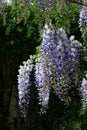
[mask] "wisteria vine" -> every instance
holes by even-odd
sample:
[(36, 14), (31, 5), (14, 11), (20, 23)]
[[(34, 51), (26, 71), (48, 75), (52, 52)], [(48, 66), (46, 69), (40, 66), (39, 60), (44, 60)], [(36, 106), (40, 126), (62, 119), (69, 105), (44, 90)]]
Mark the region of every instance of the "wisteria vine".
[[(35, 79), (34, 84), (35, 84), (38, 91), (38, 95), (39, 103), (42, 107), (42, 112), (44, 112), (44, 114), (49, 107), (50, 90), (53, 89), (55, 93), (61, 101), (68, 105), (69, 104), (71, 99), (70, 100), (69, 94), (72, 84), (79, 88), (83, 110), (85, 110), (87, 106), (87, 80), (86, 78), (82, 78), (82, 82), (78, 81), (81, 80), (81, 76), (80, 63), (81, 52), (82, 48), (82, 44), (77, 41), (73, 35), (69, 39), (64, 29), (60, 28), (57, 30), (55, 26), (53, 26), (50, 22), (46, 21), (49, 22), (45, 24), (43, 28), (42, 40), (40, 53), (38, 57), (30, 57), (30, 59), (24, 62), (22, 66), (20, 66), (18, 72), (19, 72), (18, 77), (18, 86), (19, 106), (22, 113), (25, 117), (27, 114), (27, 109), (29, 105), (30, 97), (30, 90), (32, 85), (31, 81), (31, 77), (32, 69), (34, 69), (34, 77)], [(82, 10), (80, 11), (79, 24), (80, 29), (83, 35), (84, 40), (87, 37), (85, 36), (86, 32), (84, 34), (84, 29), (86, 29), (87, 21), (87, 7), (83, 6)], [(40, 5), (41, 9), (44, 11), (48, 18), (51, 9), (55, 8), (55, 0), (36, 0)], [(87, 0), (83, 0), (84, 3)]]
[(82, 107), (84, 111), (87, 109), (87, 75), (82, 79), (81, 88), (80, 86), (81, 93), (81, 97)]
[[(68, 95), (68, 93), (71, 87), (72, 80), (74, 81), (74, 85), (79, 79), (75, 78), (80, 76), (77, 75), (80, 75), (80, 62), (79, 64), (80, 55), (79, 51), (82, 47), (82, 44), (78, 42), (78, 41), (74, 39), (74, 36), (71, 36), (69, 40), (64, 30), (61, 28), (56, 31), (54, 26), (50, 23), (49, 25), (47, 24), (43, 27), (43, 31), (41, 49), (40, 54), (36, 60), (34, 61), (35, 63), (34, 65), (33, 62), (32, 58), (25, 62), (23, 62), (23, 66), (20, 66), (19, 70), (18, 81), (19, 99), (19, 105), (22, 111), (25, 115), (27, 107), (29, 104), (30, 97), (28, 96), (30, 95), (31, 83), (30, 75), (34, 66), (35, 70), (35, 75), (34, 73), (36, 87), (38, 91), (39, 104), (42, 106), (43, 110), (43, 112), (46, 112), (46, 110), (49, 106), (49, 102), (50, 92), (51, 88), (53, 88), (56, 95), (58, 95), (58, 97), (59, 99), (67, 104), (69, 104), (70, 98)], [(83, 82), (81, 86), (84, 85)]]
[(20, 109), (23, 115), (26, 116), (27, 114), (27, 108), (29, 104), (30, 98), (30, 93), (31, 85), (31, 81), (30, 76), (34, 65), (32, 63), (32, 57), (30, 57), (30, 59), (26, 61), (23, 62), (23, 65), (20, 66), (18, 72), (20, 73), (17, 75), (18, 79), (18, 89), (19, 99), (19, 103), (18, 101)]
[(82, 0), (83, 4), (82, 8), (80, 12), (79, 19), (79, 23), (80, 31), (82, 32), (82, 36), (85, 44), (87, 40), (87, 6), (84, 5), (87, 4), (87, 0)]

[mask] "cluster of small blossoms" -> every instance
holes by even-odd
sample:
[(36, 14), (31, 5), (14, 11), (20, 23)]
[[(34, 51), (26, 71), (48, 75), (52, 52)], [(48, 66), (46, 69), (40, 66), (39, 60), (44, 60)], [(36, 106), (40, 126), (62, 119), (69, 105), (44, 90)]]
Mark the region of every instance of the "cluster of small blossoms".
[(77, 61), (75, 62), (79, 62), (80, 56), (80, 50), (82, 49), (82, 45), (79, 41), (75, 40), (75, 36), (73, 34), (70, 38), (70, 42), (71, 50), (71, 54), (73, 58), (72, 59)]
[(64, 102), (68, 103), (68, 90), (70, 89), (69, 85), (70, 87), (70, 81), (69, 77), (70, 69), (69, 70), (71, 58), (71, 53), (70, 42), (65, 32), (61, 27), (59, 30), (58, 28), (57, 35), (57, 50), (58, 58), (57, 56), (58, 60), (58, 64), (57, 62), (58, 66), (56, 67), (58, 68), (57, 72), (58, 70), (57, 77), (57, 82), (58, 94), (60, 99), (66, 101)]
[(80, 14), (79, 18), (80, 16), (79, 21), (79, 26), (81, 31), (83, 31), (84, 27), (86, 27), (87, 25), (87, 7), (85, 6), (84, 5), (81, 11), (80, 10)]
[(79, 19), (79, 26), (81, 33), (82, 31), (82, 36), (84, 43), (84, 45), (87, 41), (87, 6), (85, 6), (86, 3), (87, 5), (87, 0), (82, 0), (82, 1), (84, 5), (82, 8), (80, 12)]
[(67, 36), (64, 30), (62, 29), (58, 29), (58, 30), (56, 33), (54, 28), (50, 23), (49, 27), (47, 24), (43, 29), (43, 34), (42, 39), (43, 37), (42, 43), (41, 54), (38, 58), (36, 62), (35, 69), (35, 81), (37, 88), (39, 91), (39, 98), (40, 104), (46, 108), (48, 107), (49, 99), (49, 93), (51, 88), (53, 87), (56, 93), (59, 97), (62, 100), (68, 103), (68, 91), (70, 88), (70, 79), (69, 74), (71, 70), (71, 74), (73, 68), (74, 70), (75, 66), (71, 67), (72, 57), (75, 60), (76, 57), (72, 56), (71, 52), (71, 50), (74, 56), (75, 54), (75, 50), (71, 49), (71, 46), (70, 41)]
[(50, 88), (53, 86), (55, 86), (56, 79), (53, 79), (54, 76), (56, 76), (56, 70), (57, 66), (56, 68), (58, 62), (57, 53), (57, 44), (55, 42), (55, 32), (51, 24), (49, 28), (48, 25), (45, 25), (45, 27), (43, 29), (43, 36), (42, 45), (41, 52), (41, 56), (39, 57), (38, 58), (36, 62), (35, 69), (35, 80), (37, 88), (39, 91), (39, 100), (41, 105), (42, 103), (42, 107), (43, 105), (45, 109), (46, 108), (48, 107), (49, 97)]
[[(69, 101), (68, 94), (68, 90), (69, 90), (72, 83), (73, 81), (75, 85), (76, 84), (77, 84), (80, 73), (81, 75), (80, 66), (80, 51), (82, 48), (82, 44), (78, 41), (74, 39), (76, 37), (72, 36), (71, 35), (70, 40), (67, 36), (64, 30), (62, 29), (58, 29), (57, 38), (58, 46), (57, 44), (58, 51), (58, 55), (60, 55), (60, 59), (58, 56), (58, 64), (59, 64), (58, 68), (61, 68), (60, 71), (59, 76), (57, 76), (58, 81), (60, 81), (57, 83), (61, 84), (60, 86), (61, 90), (61, 94), (60, 95), (58, 94), (62, 100), (63, 99), (67, 104)], [(58, 86), (57, 86), (58, 88), (60, 87)], [(61, 67), (62, 65), (62, 68)]]
[(36, 62), (35, 69), (35, 82), (37, 89), (39, 92), (38, 94), (39, 98), (39, 105), (40, 103), (43, 108), (44, 108), (43, 112), (45, 112), (45, 111), (48, 107), (49, 98), (49, 94), (50, 90), (49, 85), (50, 85), (48, 72), (47, 67), (46, 69), (43, 62), (42, 64), (42, 57), (41, 56), (39, 57), (38, 58)]
[(30, 96), (29, 97), (30, 93), (31, 83), (30, 77), (33, 67), (32, 61), (32, 57), (30, 57), (30, 59), (26, 61), (23, 62), (23, 65), (20, 65), (18, 72), (19, 72), (18, 77), (17, 75), (18, 79), (18, 89), (19, 103), (18, 101), (20, 109), (23, 115), (26, 116), (27, 111), (26, 107), (27, 108), (29, 104)]
[[(38, 91), (39, 99), (39, 104), (41, 104), (43, 109), (43, 112), (46, 112), (47, 107), (48, 108), (50, 92), (50, 89), (53, 88), (55, 92), (61, 100), (62, 101), (66, 102), (64, 103), (69, 103), (68, 92), (70, 88), (72, 77), (74, 77), (79, 74), (80, 70), (79, 69), (79, 56), (80, 58), (79, 50), (80, 50), (82, 46), (76, 39), (75, 41), (73, 36), (69, 39), (66, 34), (64, 30), (61, 28), (56, 31), (54, 26), (51, 24), (47, 25), (47, 24), (44, 25), (42, 38), (41, 51), (40, 56), (36, 59), (35, 70), (35, 83)], [(25, 114), (26, 109), (29, 104), (29, 102), (30, 96), (29, 98), (30, 92), (31, 82), (30, 75), (32, 71), (33, 65), (31, 61), (32, 61), (32, 58), (26, 62), (23, 62), (23, 66), (20, 66), (18, 78), (18, 82), (19, 98), (19, 105), (23, 113)], [(76, 79), (74, 78), (74, 83)], [(70, 76), (71, 73), (71, 78)]]
[(87, 107), (87, 74), (85, 79), (84, 77), (82, 80), (82, 81), (80, 89), (81, 93), (81, 97), (82, 105), (83, 110), (85, 111)]
[(39, 4), (42, 10), (46, 12), (46, 14), (49, 14), (49, 11), (55, 8), (56, 4), (56, 0), (36, 0)]
[[(85, 6), (85, 3), (87, 5), (87, 0), (82, 0), (83, 4), (84, 4), (80, 12), (79, 20), (79, 24), (80, 30), (82, 32), (82, 36), (85, 44), (87, 41), (87, 6)], [(82, 107), (84, 111), (86, 110), (87, 106), (87, 76), (86, 74), (85, 78), (82, 79), (82, 81), (80, 89), (81, 95)]]
[(70, 68), (71, 77), (71, 81), (75, 83), (76, 84), (78, 83), (76, 82), (80, 79), (76, 78), (78, 79), (75, 78), (80, 76), (78, 75), (81, 75), (80, 66), (80, 59), (81, 53), (80, 53), (82, 48), (82, 44), (78, 41), (73, 38), (76, 38), (72, 35), (70, 38), (71, 54), (71, 59), (72, 59), (70, 63), (70, 66), (71, 70)]

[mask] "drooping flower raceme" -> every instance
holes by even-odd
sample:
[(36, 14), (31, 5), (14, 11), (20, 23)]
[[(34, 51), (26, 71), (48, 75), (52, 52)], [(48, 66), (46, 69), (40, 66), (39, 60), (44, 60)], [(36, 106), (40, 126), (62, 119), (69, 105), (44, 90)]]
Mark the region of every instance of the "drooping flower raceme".
[(52, 77), (57, 75), (55, 75), (56, 73), (56, 67), (58, 62), (57, 51), (57, 45), (55, 41), (55, 32), (51, 24), (49, 28), (48, 25), (44, 25), (46, 26), (43, 29), (43, 38), (42, 43), (41, 56), (39, 57), (38, 58), (36, 62), (35, 71), (35, 75), (36, 85), (39, 91), (39, 100), (43, 107), (44, 106), (46, 108), (48, 107), (49, 97), (50, 88), (53, 86), (55, 86), (56, 79), (52, 79), (55, 77)]
[(49, 86), (50, 84), (49, 79), (49, 75), (47, 74), (48, 72), (47, 68), (45, 68), (44, 63), (42, 65), (42, 57), (38, 57), (37, 62), (35, 66), (35, 80), (36, 86), (39, 92), (38, 91), (39, 99), (39, 104), (41, 104), (44, 109), (45, 107), (44, 111), (45, 113), (45, 109), (49, 108), (48, 107), (49, 97), (50, 88)]
[(68, 102), (68, 98), (67, 98), (69, 86), (69, 73), (70, 69), (71, 53), (70, 43), (68, 38), (64, 30), (62, 29), (60, 29), (56, 32), (53, 26), (50, 23), (49, 27), (47, 24), (43, 29), (42, 44), (41, 53), (40, 57), (37, 59), (35, 69), (35, 79), (37, 88), (39, 91), (39, 100), (43, 107), (44, 106), (46, 108), (48, 107), (49, 97), (49, 93), (51, 88), (55, 88), (54, 89), (56, 93), (62, 101)]
[(31, 61), (33, 60), (31, 59), (28, 60), (23, 62), (23, 65), (20, 65), (20, 67), (18, 71), (19, 72), (18, 77), (18, 89), (19, 103), (18, 101), (21, 112), (24, 114), (25, 117), (26, 115), (27, 110), (26, 112), (27, 109), (26, 108), (28, 107), (30, 98), (30, 94), (31, 82), (30, 75), (33, 68), (33, 65)]
[(83, 78), (82, 81), (80, 89), (81, 93), (81, 97), (82, 105), (83, 110), (86, 110), (87, 106), (87, 78), (86, 80), (87, 76), (86, 75), (86, 78)]
[(57, 78), (57, 82), (58, 94), (62, 101), (63, 99), (67, 104), (68, 102), (68, 90), (71, 88), (69, 87), (70, 81), (69, 76), (70, 68), (69, 70), (71, 59), (71, 53), (70, 42), (65, 32), (61, 27), (59, 30), (58, 28), (57, 35), (57, 49), (58, 57), (58, 61), (57, 65), (58, 64), (57, 68), (58, 68)]
[(80, 54), (81, 56), (80, 51), (82, 48), (82, 44), (78, 41), (74, 39), (76, 37), (72, 36), (70, 38), (71, 54), (71, 59), (72, 59), (70, 63), (70, 69), (71, 67), (70, 71), (71, 77), (71, 82), (74, 82), (74, 84), (78, 84), (77, 83), (79, 79), (77, 78), (81, 75), (80, 66)]
[(87, 7), (85, 6), (83, 6), (82, 10), (80, 12), (79, 25), (81, 31), (83, 31), (83, 30), (87, 25)]
[(72, 83), (73, 81), (75, 85), (76, 84), (79, 76), (81, 74), (80, 67), (80, 49), (82, 48), (82, 44), (78, 41), (74, 39), (74, 36), (72, 36), (71, 35), (70, 40), (67, 36), (64, 30), (62, 29), (58, 29), (58, 33), (57, 40), (58, 44), (57, 46), (59, 50), (58, 49), (58, 53), (61, 55), (61, 59), (58, 58), (59, 69), (60, 68), (62, 63), (62, 69), (60, 70), (60, 74), (62, 74), (56, 77), (59, 78), (59, 82), (57, 83), (60, 83), (62, 87), (61, 86), (62, 90), (61, 91), (63, 99), (65, 99), (65, 102), (69, 103), (68, 102), (68, 90), (69, 90)]
[(87, 41), (87, 6), (85, 6), (86, 3), (87, 5), (87, 0), (82, 0), (82, 1), (84, 4), (84, 6), (83, 6), (81, 11), (80, 12), (79, 19), (79, 23), (80, 31), (82, 32), (82, 36), (85, 44)]
[[(68, 93), (71, 85), (71, 80), (73, 80), (72, 76), (73, 77), (78, 76), (79, 68), (79, 49), (81, 48), (81, 44), (78, 43), (78, 41), (74, 40), (72, 37), (69, 39), (66, 34), (64, 30), (61, 28), (56, 31), (54, 26), (51, 24), (47, 25), (46, 23), (43, 29), (42, 41), (41, 48), (41, 52), (39, 56), (36, 60), (35, 69), (35, 83), (38, 90), (39, 100), (39, 104), (41, 104), (44, 111), (42, 112), (45, 112), (48, 107), (49, 102), (50, 90), (52, 87), (54, 90), (54, 91), (59, 98), (66, 103), (69, 103)], [(30, 75), (33, 67), (32, 60), (33, 59), (31, 59), (26, 62), (22, 63), (25, 65), (21, 66), (20, 66), (18, 78), (18, 82), (19, 98), (19, 105), (21, 109), (24, 114), (26, 113), (26, 109), (29, 104), (29, 102), (30, 96), (29, 98), (30, 92), (31, 82)], [(76, 78), (74, 78), (74, 82), (76, 82)], [(71, 74), (71, 78), (70, 76)]]

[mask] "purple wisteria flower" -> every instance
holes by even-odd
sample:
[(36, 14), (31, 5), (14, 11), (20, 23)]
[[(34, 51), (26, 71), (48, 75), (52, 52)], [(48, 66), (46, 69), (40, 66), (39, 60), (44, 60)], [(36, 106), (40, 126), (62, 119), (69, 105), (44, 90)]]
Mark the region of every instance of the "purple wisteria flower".
[(75, 36), (72, 35), (70, 38), (70, 42), (71, 52), (71, 57), (70, 68), (70, 72), (72, 76), (71, 80), (72, 79), (74, 79), (74, 82), (78, 80), (78, 79), (75, 78), (79, 76), (78, 75), (82, 74), (81, 73), (80, 68), (80, 57), (81, 55), (80, 50), (82, 49), (82, 45), (79, 41), (75, 40)]
[(84, 5), (81, 11), (80, 10), (79, 22), (79, 26), (81, 31), (83, 31), (83, 30), (87, 25), (87, 7), (85, 6)]
[(53, 9), (55, 9), (56, 4), (56, 0), (36, 0), (39, 4), (42, 10), (45, 11), (46, 14), (50, 14), (48, 13)]
[(87, 0), (82, 0), (82, 1), (84, 5), (82, 8), (80, 12), (79, 19), (79, 23), (80, 31), (82, 32), (82, 36), (84, 41), (84, 45), (87, 41), (87, 6), (85, 6), (86, 3), (87, 5)]
[(19, 103), (18, 101), (20, 109), (23, 115), (26, 116), (27, 110), (26, 108), (28, 107), (30, 98), (29, 93), (30, 95), (30, 90), (31, 84), (30, 75), (33, 68), (32, 59), (31, 57), (29, 60), (23, 62), (23, 65), (20, 65), (18, 72), (19, 72), (18, 77), (17, 75), (18, 79), (18, 89)]
[(54, 88), (55, 93), (58, 95), (61, 100), (67, 102), (68, 104), (68, 94), (70, 79), (69, 79), (70, 67), (71, 53), (70, 42), (64, 30), (62, 29), (60, 29), (56, 32), (54, 27), (51, 24), (49, 25), (46, 24), (43, 29), (42, 42), (41, 54), (38, 58), (36, 62), (35, 69), (35, 81), (37, 88), (39, 91), (39, 100), (43, 107), (46, 108), (48, 107), (49, 99), (49, 93), (51, 88)]
[(86, 78), (83, 78), (82, 81), (80, 89), (81, 93), (81, 97), (82, 105), (83, 110), (86, 110), (87, 106), (87, 78), (86, 80), (87, 76), (86, 74)]
[[(57, 76), (57, 84), (60, 84), (56, 87), (58, 87), (59, 91), (58, 90), (58, 95), (60, 98), (60, 99), (64, 101), (68, 104), (71, 99), (70, 98), (68, 93), (72, 85), (72, 84), (78, 86), (76, 85), (81, 85), (79, 84), (79, 80), (81, 77), (80, 62), (80, 58), (81, 54), (80, 53), (82, 48), (82, 44), (78, 41), (74, 39), (76, 37), (72, 36), (71, 35), (70, 40), (67, 36), (64, 30), (60, 28), (57, 33), (58, 34), (57, 37), (57, 42), (58, 54), (60, 57), (60, 58), (58, 57), (58, 68), (59, 74)], [(60, 71), (59, 69), (60, 67)], [(59, 86), (60, 85), (60, 88)]]
[(57, 82), (58, 94), (61, 100), (64, 100), (67, 104), (68, 102), (68, 90), (70, 89), (69, 85), (70, 87), (69, 83), (70, 85), (70, 80), (69, 76), (70, 70), (69, 70), (71, 58), (71, 53), (70, 42), (65, 32), (65, 29), (64, 31), (61, 27), (59, 30), (58, 28), (57, 35), (57, 46), (58, 60), (58, 64), (57, 62), (58, 66), (58, 72), (60, 73), (57, 73)]
[[(38, 92), (39, 100), (39, 104), (41, 104), (43, 109), (42, 108), (43, 111), (41, 112), (46, 112), (47, 107), (48, 108), (50, 92), (51, 88), (53, 88), (55, 93), (57, 94), (60, 99), (60, 100), (66, 102), (64, 103), (68, 104), (70, 100), (70, 98), (68, 95), (68, 93), (70, 89), (71, 84), (71, 80), (75, 79), (74, 80), (74, 82), (77, 83), (79, 75), (80, 75), (79, 62), (80, 55), (79, 53), (82, 46), (77, 40), (74, 40), (74, 36), (70, 37), (70, 40), (66, 34), (65, 30), (64, 30), (61, 28), (56, 31), (55, 27), (50, 23), (49, 25), (47, 24), (43, 27), (42, 42), (41, 46), (41, 50), (40, 54), (36, 60), (35, 69), (35, 82)], [(19, 98), (19, 105), (23, 114), (26, 115), (27, 112), (26, 109), (29, 104), (30, 96), (29, 97), (30, 93), (31, 82), (30, 75), (32, 71), (34, 65), (32, 63), (32, 56), (29, 61), (23, 62), (23, 66), (20, 66), (18, 78), (18, 82)]]
[(54, 83), (56, 82), (55, 78), (53, 81), (53, 76), (55, 76), (56, 72), (56, 66), (58, 61), (57, 56), (57, 44), (55, 42), (55, 32), (52, 26), (53, 25), (45, 25), (45, 27), (43, 29), (43, 34), (42, 38), (43, 36), (42, 45), (40, 58), (39, 56), (36, 62), (35, 71), (35, 79), (37, 88), (39, 91), (39, 97), (40, 105), (41, 103), (44, 108), (48, 108), (49, 97), (49, 93), (52, 86), (56, 86), (55, 85)]

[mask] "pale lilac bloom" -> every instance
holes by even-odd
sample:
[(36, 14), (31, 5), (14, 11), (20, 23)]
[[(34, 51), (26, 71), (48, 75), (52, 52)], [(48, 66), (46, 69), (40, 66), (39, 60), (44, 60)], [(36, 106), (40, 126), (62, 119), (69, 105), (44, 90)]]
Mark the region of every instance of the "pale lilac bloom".
[[(70, 73), (72, 77), (74, 77), (76, 73), (77, 75), (79, 71), (80, 70), (75, 67), (79, 68), (79, 49), (83, 46), (77, 42), (79, 41), (77, 41), (72, 38), (69, 39), (66, 34), (64, 30), (61, 28), (56, 31), (54, 26), (51, 24), (47, 25), (46, 23), (43, 29), (42, 41), (41, 48), (41, 55), (36, 59), (35, 70), (35, 82), (38, 92), (39, 100), (39, 104), (41, 104), (44, 109), (44, 111), (45, 113), (47, 108), (48, 108), (50, 92), (50, 89), (53, 88), (55, 92), (61, 100), (61, 101), (65, 101), (67, 104), (69, 101), (68, 96), (68, 92), (70, 88), (71, 79), (73, 79), (70, 76)], [(30, 74), (32, 70), (33, 66), (31, 63), (31, 60), (27, 61), (29, 62), (23, 62), (24, 66), (20, 66), (18, 78), (19, 99), (19, 105), (21, 109), (23, 109), (23, 105), (25, 105), (24, 110), (28, 104), (29, 106), (29, 101), (30, 89), (31, 83)], [(74, 71), (77, 70), (77, 73)]]
[(60, 73), (57, 73), (57, 82), (58, 94), (61, 100), (66, 102), (67, 104), (68, 102), (68, 91), (70, 88), (70, 79), (69, 75), (70, 71), (71, 67), (70, 69), (70, 64), (72, 59), (71, 54), (71, 48), (69, 39), (66, 34), (65, 31), (65, 29), (64, 31), (62, 28), (58, 29), (57, 34), (57, 43), (58, 63), (57, 62), (58, 66), (57, 68), (58, 70), (56, 71)]
[(62, 101), (68, 102), (67, 95), (68, 95), (69, 85), (69, 75), (68, 75), (70, 70), (69, 69), (70, 54), (71, 52), (70, 47), (69, 40), (64, 30), (62, 29), (60, 29), (56, 32), (54, 27), (50, 24), (49, 26), (46, 24), (43, 29), (42, 42), (41, 54), (39, 58), (37, 59), (35, 69), (35, 77), (37, 89), (39, 90), (39, 98), (40, 104), (46, 108), (48, 107), (49, 99), (49, 93), (51, 88), (54, 88), (54, 90), (59, 97)]
[(84, 30), (87, 25), (87, 7), (85, 6), (84, 5), (81, 11), (80, 10), (79, 21), (79, 26), (81, 31), (85, 31)]
[[(57, 56), (57, 44), (55, 42), (55, 32), (52, 26), (53, 25), (45, 25), (45, 27), (43, 29), (43, 34), (42, 39), (43, 37), (42, 42), (41, 55), (37, 60), (35, 68), (35, 77), (37, 89), (39, 90), (39, 97), (40, 105), (41, 103), (43, 107), (44, 105), (44, 108), (48, 108), (49, 96), (49, 94), (51, 87), (55, 85), (53, 79), (54, 77), (52, 76), (56, 76), (56, 66), (58, 61)], [(55, 63), (56, 61), (56, 65)]]
[(20, 109), (23, 114), (26, 115), (26, 108), (28, 107), (30, 98), (30, 92), (31, 84), (30, 75), (33, 68), (33, 64), (31, 63), (31, 59), (28, 60), (23, 62), (23, 65), (20, 65), (18, 72), (19, 72), (18, 77), (17, 75), (18, 79), (18, 89), (19, 103), (18, 101)]
[[(80, 16), (79, 16), (79, 27), (80, 27), (80, 30), (82, 32), (83, 43), (86, 44), (87, 41), (87, 6), (83, 6), (82, 10), (80, 11)], [(87, 4), (87, 1), (85, 1), (86, 4)], [(84, 1), (83, 1), (84, 2)]]
[[(74, 76), (74, 72), (76, 71), (78, 75), (77, 68), (79, 69), (80, 65), (80, 54), (81, 56), (80, 51), (82, 49), (82, 45), (79, 41), (75, 40), (75, 36), (72, 35), (70, 38), (70, 42), (71, 52), (71, 60), (72, 58), (71, 63), (71, 71)], [(75, 72), (75, 74), (76, 74), (76, 73)]]
[(83, 110), (86, 110), (87, 106), (87, 78), (86, 80), (87, 76), (86, 75), (86, 78), (83, 78), (82, 81), (80, 89), (81, 93), (81, 97), (82, 105)]

